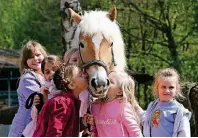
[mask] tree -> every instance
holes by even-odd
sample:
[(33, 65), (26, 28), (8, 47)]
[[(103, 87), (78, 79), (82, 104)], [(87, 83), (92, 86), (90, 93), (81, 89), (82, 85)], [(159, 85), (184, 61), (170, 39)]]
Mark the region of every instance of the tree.
[(1, 27), (0, 32), (1, 36), (0, 37), (0, 47), (3, 48), (7, 48), (20, 49), (23, 44), (27, 41), (31, 39), (37, 40), (39, 42), (46, 47), (49, 52), (55, 54), (59, 53), (62, 49), (61, 45), (60, 22), (59, 12), (60, 10), (58, 4), (60, 3), (54, 0), (48, 0), (44, 1), (36, 0), (32, 1), (26, 0), (11, 0), (9, 1), (5, 0), (1, 0), (0, 3), (0, 16), (1, 14), (0, 25)]
[[(151, 1), (153, 2), (147, 1), (127, 1), (121, 0), (125, 6), (129, 5), (129, 6), (139, 19), (137, 29), (126, 30), (130, 32), (129, 35), (135, 39), (132, 40), (136, 41), (139, 40), (142, 46), (141, 51), (145, 54), (152, 56), (159, 59), (163, 62), (167, 64), (167, 66), (171, 66), (177, 69), (182, 74), (182, 58), (185, 58), (180, 55), (184, 52), (189, 49), (189, 46), (194, 47), (194, 41), (190, 41), (188, 40), (193, 39), (195, 31), (194, 19), (193, 17), (194, 11), (194, 7), (197, 3), (193, 1), (189, 1), (187, 2), (182, 0), (178, 1), (179, 0), (172, 1), (164, 0), (166, 1), (159, 0)], [(135, 31), (138, 29), (140, 31)]]
[(80, 12), (81, 10), (80, 4), (79, 0), (60, 0), (61, 17), (62, 36), (62, 41), (64, 49), (64, 53), (69, 49), (75, 45), (78, 45), (77, 42), (73, 41), (74, 39), (74, 34), (76, 29), (76, 25), (71, 19), (70, 14), (68, 8), (70, 8), (76, 11), (76, 12)]

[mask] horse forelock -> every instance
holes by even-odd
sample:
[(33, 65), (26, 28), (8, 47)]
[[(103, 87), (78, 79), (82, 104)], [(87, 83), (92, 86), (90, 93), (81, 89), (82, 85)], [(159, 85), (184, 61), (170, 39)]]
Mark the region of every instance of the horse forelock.
[[(75, 41), (79, 42), (79, 36), (80, 34), (86, 36), (93, 36), (97, 34), (98, 33), (102, 33), (102, 34), (105, 38), (108, 41), (112, 41), (113, 43), (114, 58), (117, 65), (116, 69), (119, 70), (124, 70), (124, 69), (126, 65), (125, 53), (124, 48), (124, 44), (121, 32), (119, 27), (116, 22), (117, 21), (112, 22), (106, 15), (107, 15), (107, 12), (101, 11), (90, 11), (92, 12), (88, 12), (83, 16), (82, 17), (82, 21), (78, 24), (77, 29), (75, 33), (74, 40)], [(75, 45), (77, 46), (76, 43)]]

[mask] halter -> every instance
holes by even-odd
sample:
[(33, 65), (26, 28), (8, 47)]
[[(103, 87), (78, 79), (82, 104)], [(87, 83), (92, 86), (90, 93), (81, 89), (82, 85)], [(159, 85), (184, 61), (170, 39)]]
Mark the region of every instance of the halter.
[[(93, 65), (98, 65), (103, 67), (106, 71), (107, 73), (108, 71), (108, 69), (106, 64), (101, 60), (97, 60), (95, 59), (90, 61), (86, 63), (84, 62), (82, 56), (81, 52), (80, 47), (81, 44), (79, 42), (79, 48), (78, 46), (79, 51), (80, 59), (83, 65), (82, 68), (85, 69)], [(118, 65), (115, 63), (114, 57), (113, 46), (112, 44), (111, 50), (112, 58), (112, 62), (114, 66)]]

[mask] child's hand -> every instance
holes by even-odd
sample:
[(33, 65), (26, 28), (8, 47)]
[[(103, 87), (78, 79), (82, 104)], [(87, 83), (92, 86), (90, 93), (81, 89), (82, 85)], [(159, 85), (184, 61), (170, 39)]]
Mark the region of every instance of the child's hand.
[(91, 115), (87, 113), (87, 114), (84, 115), (83, 120), (85, 123), (92, 125), (94, 125), (95, 121), (94, 122), (94, 117)]
[(39, 105), (41, 101), (40, 97), (37, 95), (34, 96), (33, 105), (35, 106)]
[(82, 137), (90, 137), (91, 135), (91, 131), (90, 133), (87, 127), (84, 131), (83, 129)]
[(45, 87), (42, 89), (42, 92), (44, 100), (45, 101), (48, 99), (49, 89)]

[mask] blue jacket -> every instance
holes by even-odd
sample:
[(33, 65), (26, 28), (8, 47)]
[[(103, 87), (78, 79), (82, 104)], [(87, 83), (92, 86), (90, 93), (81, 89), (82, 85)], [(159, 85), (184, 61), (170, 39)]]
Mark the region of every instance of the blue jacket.
[[(179, 107), (176, 114), (174, 125), (173, 132), (173, 136), (171, 137), (189, 137), (191, 136), (190, 129), (190, 125), (189, 121), (191, 117), (191, 112), (184, 108), (183, 105), (177, 102), (178, 107)], [(143, 119), (143, 133), (145, 137), (149, 137), (151, 136), (150, 133), (151, 119), (151, 115), (152, 113), (159, 101), (159, 99), (157, 99), (150, 103), (145, 114), (144, 115), (142, 119)]]
[(19, 106), (18, 112), (16, 113), (14, 118), (12, 122), (12, 123), (8, 136), (11, 137), (19, 137), (21, 136), (23, 131), (28, 123), (32, 120), (31, 117), (31, 109), (26, 109), (25, 106), (26, 101), (30, 95), (34, 92), (41, 92), (41, 82), (38, 78), (35, 72), (29, 69), (27, 70), (25, 70), (25, 72), (21, 77), (19, 83), (18, 89), (17, 90)]

